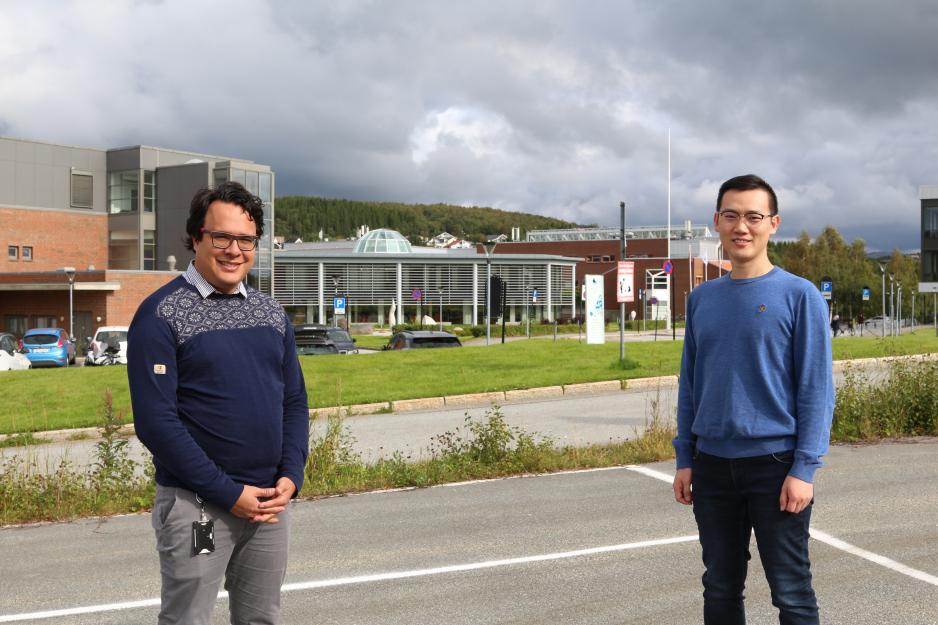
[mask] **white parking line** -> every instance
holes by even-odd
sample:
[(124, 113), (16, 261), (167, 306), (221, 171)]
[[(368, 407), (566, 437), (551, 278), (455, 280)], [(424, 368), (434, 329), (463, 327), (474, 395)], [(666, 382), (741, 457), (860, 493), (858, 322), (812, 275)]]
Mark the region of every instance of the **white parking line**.
[[(826, 544), (894, 571), (938, 587), (938, 577), (908, 566), (884, 556), (866, 550), (846, 542), (822, 531), (812, 527), (809, 531), (812, 538)], [(626, 469), (672, 484), (674, 479), (672, 475), (637, 465), (628, 465)]]
[[(590, 548), (578, 550), (479, 562), (423, 569), (410, 570), (287, 584), (282, 586), (282, 592), (289, 592), (384, 581), (462, 572), (531, 563), (565, 559), (666, 545), (697, 541), (698, 535), (691, 535)], [(148, 599), (134, 602), (105, 604), (93, 606), (9, 615), (0, 615), (0, 624), (30, 620), (36, 620), (159, 606), (161, 599)], [(218, 594), (219, 599), (227, 598), (228, 593), (223, 591)]]
[(863, 549), (841, 540), (814, 528), (810, 528), (811, 537), (826, 544), (887, 568), (938, 587), (938, 577), (910, 567), (886, 557)]

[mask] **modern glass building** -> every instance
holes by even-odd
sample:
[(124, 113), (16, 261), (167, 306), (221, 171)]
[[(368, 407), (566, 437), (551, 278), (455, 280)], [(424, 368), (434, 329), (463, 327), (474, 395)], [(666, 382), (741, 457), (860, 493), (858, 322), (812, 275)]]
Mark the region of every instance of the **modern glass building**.
[(574, 275), (578, 258), (539, 254), (498, 254), (497, 246), (490, 259), (472, 249), (446, 249), (414, 247), (400, 234), (391, 230), (380, 229), (371, 231), (357, 241), (290, 245), (275, 252), (274, 279), (274, 297), (283, 305), (295, 323), (329, 323), (333, 316), (334, 298), (346, 298), (348, 322), (387, 324), (393, 305), (396, 321), (418, 322), (425, 315), (450, 323), (476, 324), (485, 322), (487, 272), (501, 277), (506, 285), (506, 321), (571, 319), (575, 316)]
[(920, 190), (921, 212), (921, 269), (919, 293), (938, 293), (938, 186), (922, 186)]

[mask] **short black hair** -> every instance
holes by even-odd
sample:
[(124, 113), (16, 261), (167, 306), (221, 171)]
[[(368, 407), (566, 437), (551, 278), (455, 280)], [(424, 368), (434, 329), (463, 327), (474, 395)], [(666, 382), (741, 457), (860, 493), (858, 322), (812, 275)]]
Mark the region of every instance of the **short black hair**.
[(731, 178), (725, 181), (720, 187), (716, 204), (716, 211), (720, 211), (723, 196), (728, 191), (744, 191), (761, 189), (769, 195), (770, 203), (770, 214), (774, 216), (778, 214), (778, 206), (777, 197), (773, 189), (767, 182), (757, 175), (751, 174), (747, 174)]
[(191, 203), (189, 214), (186, 224), (186, 231), (185, 246), (190, 251), (194, 251), (193, 239), (201, 241), (204, 223), (208, 208), (214, 202), (219, 201), (236, 205), (242, 208), (256, 225), (256, 236), (263, 236), (263, 225), (264, 221), (263, 202), (259, 197), (249, 192), (242, 184), (232, 181), (226, 181), (213, 188), (202, 188), (195, 195)]

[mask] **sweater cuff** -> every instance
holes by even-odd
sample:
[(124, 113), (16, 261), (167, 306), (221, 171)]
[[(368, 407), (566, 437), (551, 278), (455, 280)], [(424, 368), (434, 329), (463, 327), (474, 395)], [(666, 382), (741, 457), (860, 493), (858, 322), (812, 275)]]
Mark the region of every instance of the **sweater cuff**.
[(675, 438), (672, 442), (676, 453), (676, 469), (691, 468), (693, 461), (694, 449), (695, 447), (693, 443)]
[(794, 462), (790, 471), (789, 475), (808, 483), (813, 483), (815, 471), (822, 465), (819, 461), (805, 456), (796, 452)]

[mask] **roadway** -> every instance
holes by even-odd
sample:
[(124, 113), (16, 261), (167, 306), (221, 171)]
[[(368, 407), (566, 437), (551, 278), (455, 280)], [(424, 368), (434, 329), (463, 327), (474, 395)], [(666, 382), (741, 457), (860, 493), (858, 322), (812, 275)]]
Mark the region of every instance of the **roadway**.
[[(667, 461), (635, 469), (622, 468), (478, 482), (415, 490), (385, 492), (294, 503), (292, 549), (283, 600), (285, 623), (372, 624), (542, 624), (546, 623), (674, 625), (700, 622), (700, 559), (691, 510), (673, 502), (669, 481), (672, 465)], [(919, 439), (907, 442), (834, 447), (818, 477), (811, 550), (823, 622), (829, 625), (938, 624), (938, 439)], [(158, 568), (148, 514), (0, 529), (0, 549), (5, 561), (0, 573), (0, 623), (131, 625), (155, 622), (159, 592)], [(758, 560), (753, 558), (747, 590), (750, 624), (777, 623)], [(213, 623), (227, 623), (226, 602), (219, 600)]]

